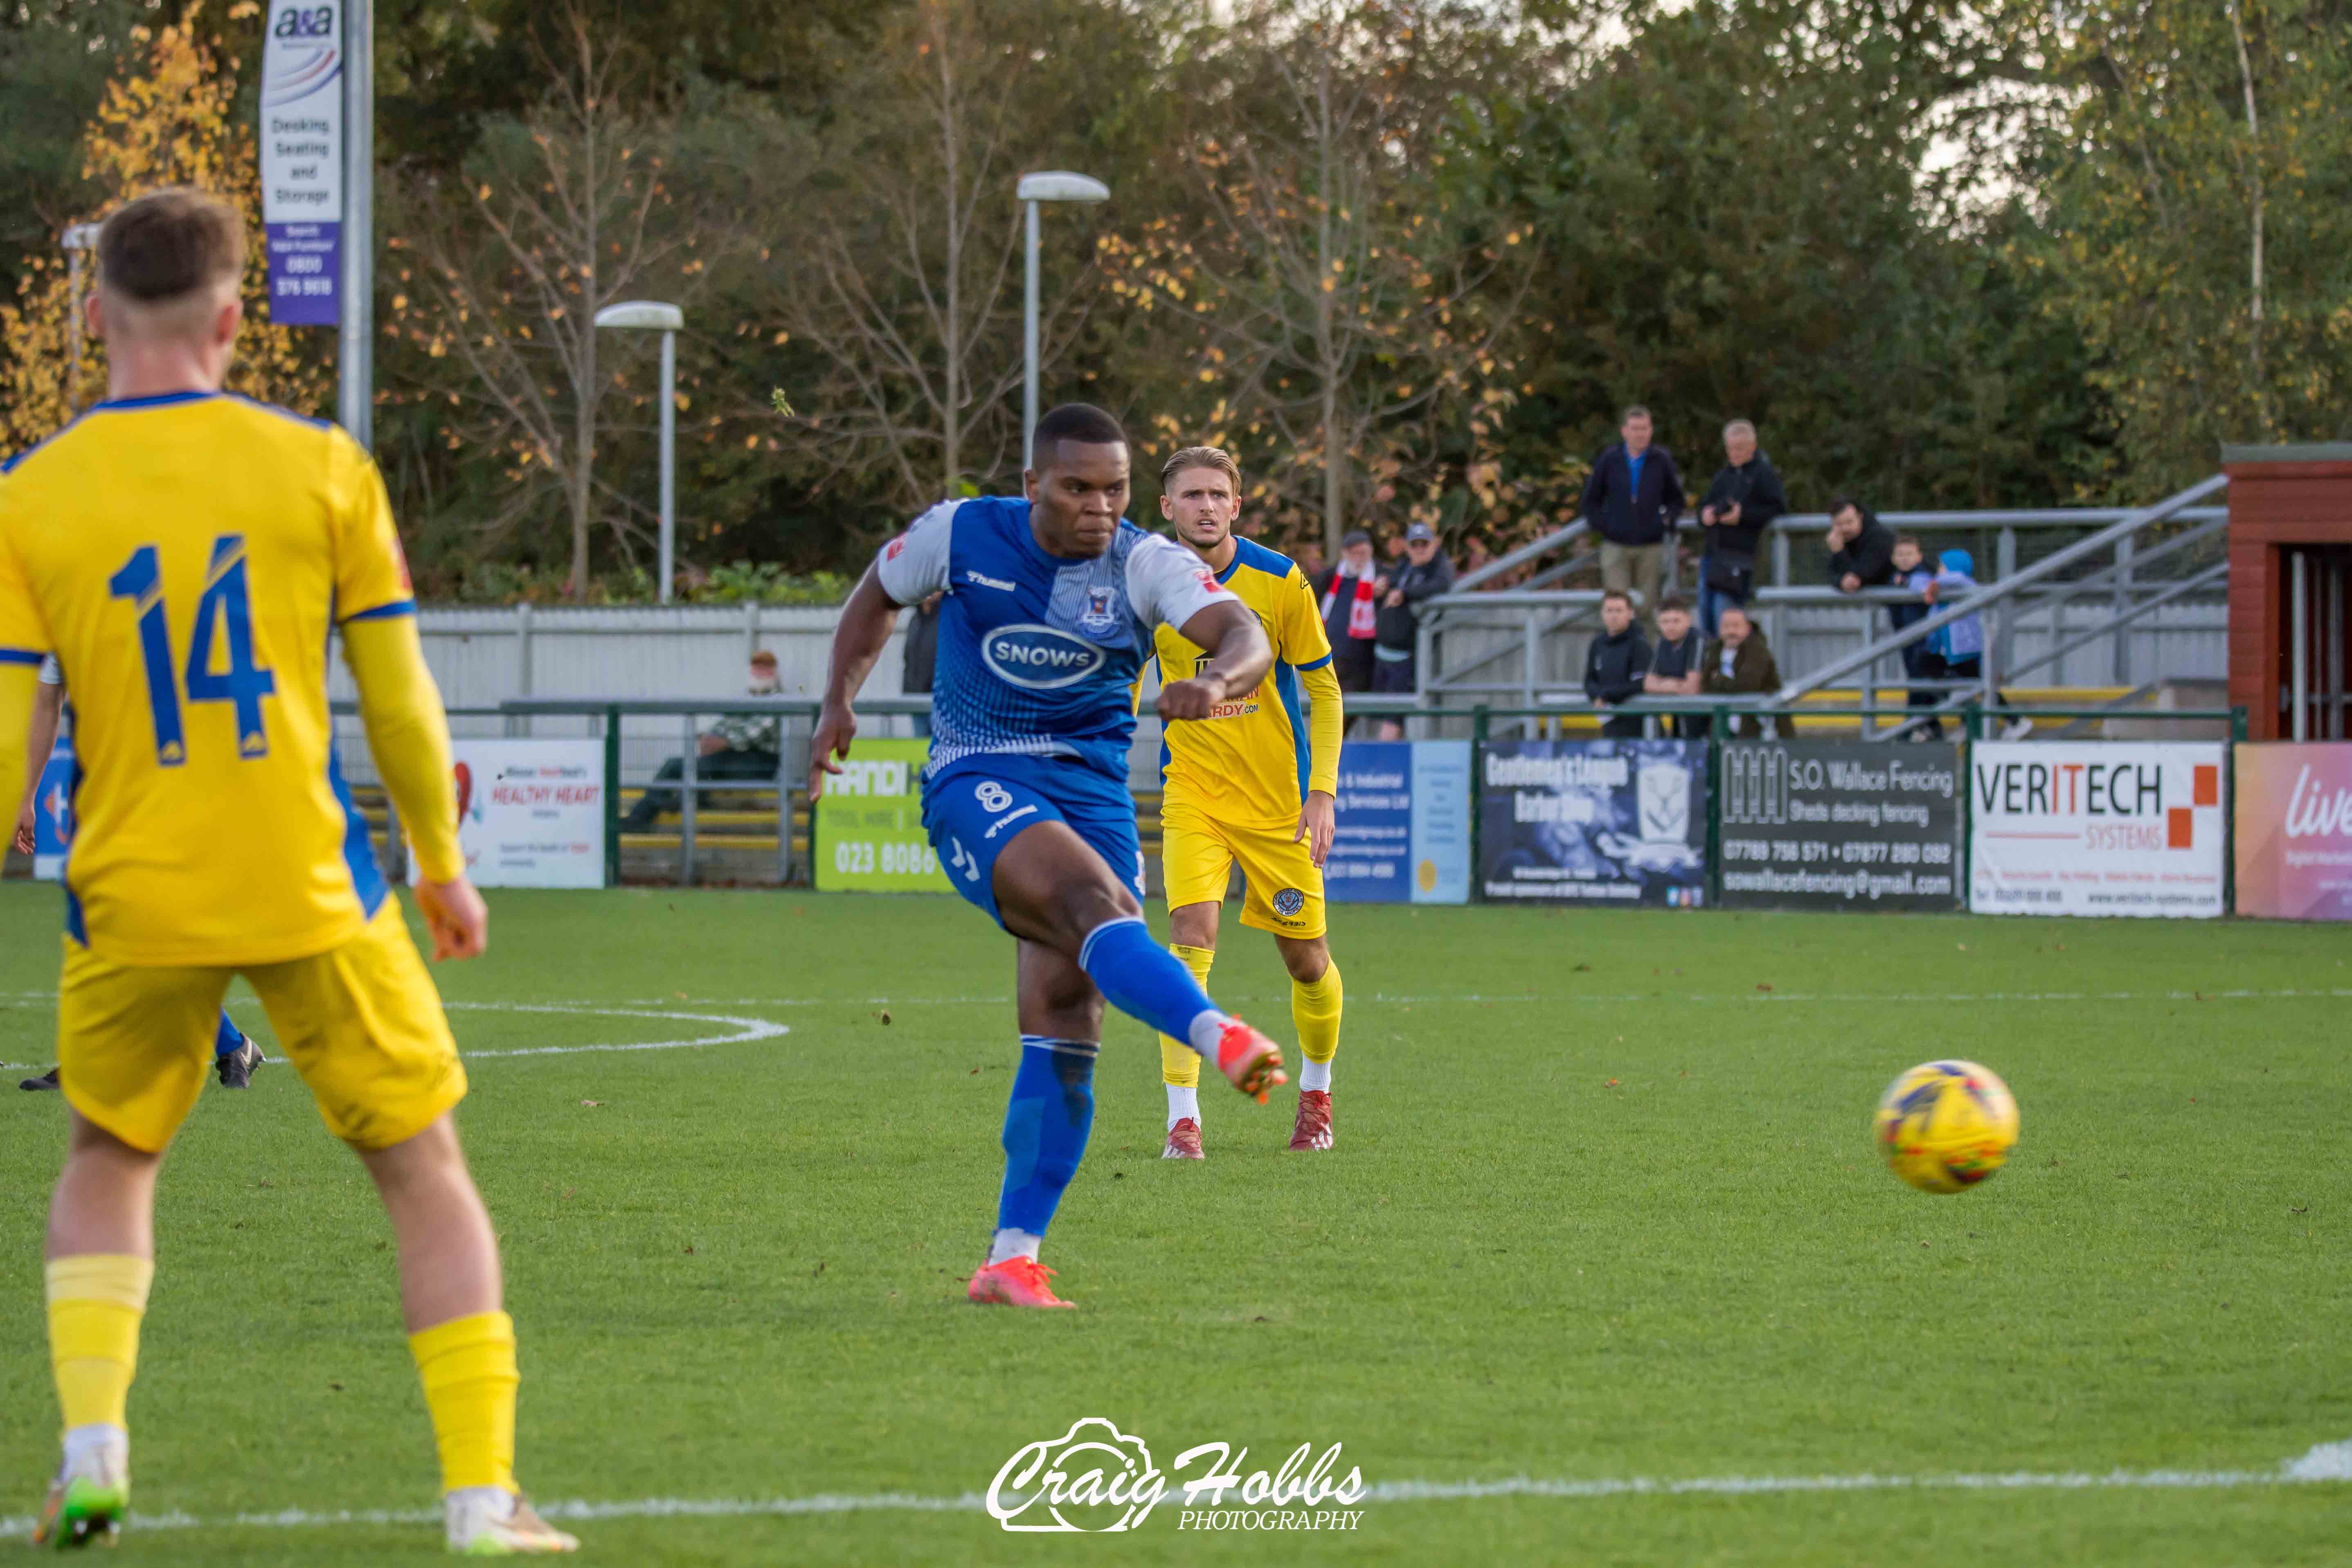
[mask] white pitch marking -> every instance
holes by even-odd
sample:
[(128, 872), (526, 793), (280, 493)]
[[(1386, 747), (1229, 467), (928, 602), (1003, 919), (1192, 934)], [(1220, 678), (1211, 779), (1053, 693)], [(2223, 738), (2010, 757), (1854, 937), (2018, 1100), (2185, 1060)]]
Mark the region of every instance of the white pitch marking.
[(535, 1005), (482, 1002), (445, 1002), (447, 1009), (567, 1015), (607, 1018), (647, 1018), (719, 1024), (737, 1028), (738, 1034), (713, 1037), (614, 1044), (556, 1046), (495, 1050), (463, 1050), (460, 1054), (466, 1059), (593, 1053), (644, 1051), (716, 1047), (779, 1037), (790, 1032), (790, 1026), (764, 1020), (679, 1011), (611, 1008), (570, 1005)]
[[(2299, 1458), (2263, 1470), (2113, 1470), (2103, 1472), (1990, 1472), (1911, 1476), (1878, 1474), (1567, 1479), (1519, 1477), (1481, 1481), (1394, 1481), (1373, 1484), (1365, 1494), (1367, 1503), (1470, 1500), (1515, 1496), (1570, 1500), (1705, 1495), (1730, 1496), (1889, 1490), (1984, 1490), (2221, 1489), (2266, 1486), (2352, 1482), (2352, 1441), (2317, 1444)], [(931, 1496), (889, 1492), (749, 1500), (659, 1498), (603, 1502), (567, 1500), (535, 1505), (550, 1520), (589, 1521), (622, 1518), (783, 1516), (867, 1511), (978, 1512), (985, 1507), (982, 1495)], [(439, 1510), (309, 1510), (290, 1509), (205, 1519), (182, 1512), (132, 1514), (130, 1528), (143, 1531), (430, 1524), (441, 1521)], [(31, 1518), (0, 1518), (0, 1535), (28, 1533), (35, 1522)]]

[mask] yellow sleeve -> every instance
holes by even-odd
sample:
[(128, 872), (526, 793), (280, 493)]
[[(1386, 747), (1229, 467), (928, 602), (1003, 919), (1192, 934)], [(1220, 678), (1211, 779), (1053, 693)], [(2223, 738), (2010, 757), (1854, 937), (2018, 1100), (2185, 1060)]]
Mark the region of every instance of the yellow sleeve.
[(1301, 679), (1311, 704), (1308, 720), (1310, 758), (1307, 786), (1310, 793), (1318, 790), (1336, 796), (1344, 716), (1341, 694), (1336, 673), (1327, 654), (1322, 663), (1301, 671)]
[(0, 539), (0, 797), (12, 804), (22, 799), (28, 767), (38, 766), (26, 757), (28, 731), (41, 661), (52, 647), (45, 620), (34, 600), (14, 548)]
[(334, 570), (336, 618), (342, 622), (360, 616), (404, 614), (414, 609), (414, 592), (386, 489), (379, 470), (363, 449), (340, 428), (330, 428), (330, 483), (337, 525)]
[(420, 639), (413, 615), (361, 616), (343, 625), (344, 655), (359, 689), (362, 714), (376, 765), (415, 852), (423, 879), (446, 882), (464, 874), (464, 858), (457, 837), (457, 811), (448, 732), (440, 696), (423, 658)]
[(1317, 597), (1304, 574), (1294, 565), (1285, 584), (1279, 633), (1281, 658), (1304, 671), (1327, 664), (1333, 655)]

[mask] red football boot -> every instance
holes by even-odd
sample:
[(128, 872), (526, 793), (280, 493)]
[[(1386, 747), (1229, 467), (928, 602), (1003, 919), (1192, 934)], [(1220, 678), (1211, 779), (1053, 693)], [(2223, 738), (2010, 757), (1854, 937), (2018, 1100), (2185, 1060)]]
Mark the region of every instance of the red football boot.
[(968, 1299), (975, 1304), (1003, 1304), (1034, 1308), (1073, 1309), (1076, 1304), (1057, 1298), (1047, 1282), (1055, 1273), (1031, 1258), (1017, 1256), (996, 1264), (984, 1266), (974, 1274), (968, 1285)]
[(1201, 1160), (1204, 1158), (1199, 1124), (1193, 1118), (1182, 1118), (1169, 1129), (1162, 1159)]
[(1331, 1101), (1328, 1091), (1303, 1090), (1299, 1094), (1294, 1131), (1288, 1147), (1291, 1152), (1308, 1152), (1330, 1149), (1333, 1145)]

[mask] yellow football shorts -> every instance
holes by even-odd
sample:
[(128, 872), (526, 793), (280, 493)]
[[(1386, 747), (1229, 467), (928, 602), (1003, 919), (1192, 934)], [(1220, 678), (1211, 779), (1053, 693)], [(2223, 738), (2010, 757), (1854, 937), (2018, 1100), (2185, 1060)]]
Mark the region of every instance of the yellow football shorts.
[(1241, 863), (1245, 887), (1241, 923), (1286, 937), (1312, 940), (1327, 933), (1322, 872), (1314, 865), (1307, 843), (1295, 839), (1296, 826), (1250, 826), (1221, 822), (1187, 805), (1163, 804), (1161, 815), (1163, 875), (1171, 909), (1195, 903), (1223, 901), (1234, 862)]
[(66, 938), (59, 1005), (60, 1089), (77, 1111), (120, 1140), (152, 1153), (163, 1151), (197, 1100), (211, 1067), (216, 1018), (230, 980), (241, 972), (263, 1001), (280, 1047), (310, 1088), (330, 1131), (362, 1151), (391, 1147), (423, 1131), (463, 1099), (467, 1083), (436, 991), (405, 926), (397, 900), (389, 898), (359, 937), (320, 954), (262, 966), (154, 967), (116, 963)]

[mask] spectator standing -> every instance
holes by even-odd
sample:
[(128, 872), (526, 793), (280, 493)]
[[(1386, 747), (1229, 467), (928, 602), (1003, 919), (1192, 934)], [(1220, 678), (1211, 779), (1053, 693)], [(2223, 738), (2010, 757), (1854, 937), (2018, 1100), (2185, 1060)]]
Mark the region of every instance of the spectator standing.
[[(1727, 605), (1720, 613), (1717, 637), (1706, 643), (1703, 656), (1701, 686), (1704, 695), (1764, 695), (1777, 690), (1781, 680), (1764, 633), (1753, 626), (1744, 606)], [(1761, 737), (1765, 731), (1759, 715), (1734, 716), (1729, 731), (1734, 737)]]
[(1328, 638), (1333, 649), (1335, 668), (1342, 692), (1370, 691), (1372, 684), (1380, 599), (1390, 584), (1376, 564), (1370, 534), (1360, 530), (1348, 532), (1342, 542), (1341, 558), (1314, 583)]
[[(1688, 605), (1679, 596), (1669, 595), (1662, 599), (1657, 615), (1659, 635), (1643, 686), (1645, 695), (1667, 698), (1694, 698), (1699, 695), (1704, 648), (1702, 637), (1693, 625)], [(1679, 737), (1694, 737), (1705, 734), (1706, 719), (1678, 714), (1665, 719), (1666, 733)]]
[(1698, 513), (1706, 542), (1699, 570), (1699, 627), (1707, 637), (1717, 636), (1719, 609), (1727, 604), (1748, 605), (1754, 592), (1756, 562), (1767, 527), (1790, 509), (1782, 485), (1768, 456), (1759, 449), (1754, 426), (1747, 420), (1733, 420), (1723, 430), (1727, 464), (1716, 473)]
[[(906, 695), (928, 695), (932, 691), (936, 659), (939, 612), (943, 595), (931, 595), (916, 605), (904, 635), (902, 691)], [(928, 712), (911, 715), (913, 734), (921, 739), (930, 735), (930, 720)]]
[[(726, 780), (773, 782), (779, 772), (780, 714), (738, 714), (725, 715), (698, 739), (698, 781)], [(651, 828), (661, 813), (678, 811), (682, 800), (679, 790), (649, 787), (619, 824), (622, 831), (643, 833)], [(774, 696), (781, 689), (774, 653), (761, 648), (751, 657), (748, 694), (756, 697)], [(656, 774), (656, 781), (675, 781), (683, 778), (683, 758), (673, 757)]]
[(1831, 526), (1825, 538), (1831, 552), (1828, 580), (1842, 592), (1851, 594), (1866, 587), (1886, 585), (1895, 576), (1892, 558), (1895, 536), (1865, 507), (1852, 499), (1841, 498), (1831, 503)]
[[(1916, 536), (1907, 532), (1895, 535), (1891, 559), (1895, 572), (1894, 585), (1918, 596), (1918, 602), (1890, 605), (1890, 618), (1898, 632), (1929, 615), (1936, 573), (1926, 564), (1922, 545)], [(1900, 651), (1906, 678), (1914, 682), (1939, 679), (1941, 660), (1930, 650), (1936, 633), (1905, 645)], [(1933, 710), (1943, 699), (1946, 693), (1913, 684), (1906, 692), (1906, 706), (1913, 710)], [(1913, 740), (1941, 740), (1943, 732), (1941, 721), (1930, 712), (1923, 725), (1911, 731)], [(1929, 661), (1935, 660), (1938, 669), (1930, 669)]]
[[(1601, 605), (1603, 632), (1589, 643), (1583, 686), (1588, 700), (1601, 706), (1613, 707), (1643, 693), (1645, 678), (1651, 667), (1651, 649), (1634, 623), (1633, 608), (1628, 594), (1621, 588), (1606, 589)], [(1643, 720), (1639, 714), (1619, 714), (1603, 720), (1601, 734), (1611, 739), (1640, 739), (1643, 732)]]
[[(1440, 550), (1437, 535), (1427, 524), (1414, 523), (1404, 535), (1405, 560), (1382, 597), (1376, 622), (1375, 664), (1371, 689), (1378, 693), (1412, 694), (1418, 689), (1416, 658), (1420, 605), (1428, 599), (1450, 591), (1455, 574), (1451, 562)], [(1381, 739), (1402, 739), (1403, 725), (1392, 718), (1381, 721)]]
[[(1981, 681), (1986, 641), (1981, 614), (1972, 612), (1937, 628), (1927, 637), (1929, 651), (1920, 663), (1927, 679), (1965, 681)], [(1979, 585), (1973, 576), (1973, 558), (1967, 550), (1954, 549), (1941, 552), (1937, 570), (1924, 596), (1929, 607), (1944, 596), (1964, 596), (1977, 591)], [(2031, 717), (2020, 717), (2002, 730), (2002, 739), (2022, 740), (2034, 727)], [(2010, 704), (2006, 694), (1995, 690), (1994, 704), (2006, 709)]]
[(1636, 404), (1626, 409), (1621, 426), (1621, 440), (1597, 456), (1582, 495), (1582, 514), (1601, 541), (1600, 553), (1603, 586), (1636, 594), (1643, 617), (1654, 619), (1664, 577), (1666, 541), (1686, 504), (1681, 480), (1670, 451), (1652, 443), (1653, 423), (1647, 407)]

